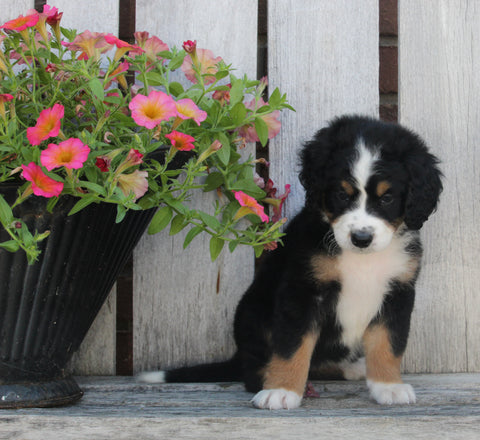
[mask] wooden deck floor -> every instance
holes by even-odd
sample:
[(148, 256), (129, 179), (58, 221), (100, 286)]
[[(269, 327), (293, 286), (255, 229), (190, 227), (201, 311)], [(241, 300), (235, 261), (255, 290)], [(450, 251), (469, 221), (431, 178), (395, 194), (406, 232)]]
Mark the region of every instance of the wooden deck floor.
[(417, 394), (417, 404), (408, 406), (380, 406), (370, 401), (364, 382), (315, 382), (314, 386), (322, 397), (305, 399), (301, 408), (288, 411), (269, 411), (254, 409), (249, 402), (252, 395), (244, 391), (241, 384), (180, 384), (148, 385), (136, 383), (132, 377), (82, 377), (77, 379), (85, 394), (81, 401), (74, 406), (45, 409), (0, 410), (0, 440), (45, 440), (51, 438), (66, 440), (90, 439), (95, 440), (113, 439), (117, 440), (130, 439), (140, 440), (161, 439), (278, 439), (372, 439), (480, 439), (480, 374), (454, 374), (449, 375), (407, 375), (406, 380), (414, 386)]

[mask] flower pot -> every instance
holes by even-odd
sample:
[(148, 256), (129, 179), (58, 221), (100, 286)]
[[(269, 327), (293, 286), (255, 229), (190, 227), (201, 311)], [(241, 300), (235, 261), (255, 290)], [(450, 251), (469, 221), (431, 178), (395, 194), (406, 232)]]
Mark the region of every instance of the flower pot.
[[(116, 206), (108, 204), (93, 204), (72, 216), (66, 216), (76, 201), (73, 197), (62, 197), (51, 214), (46, 211), (47, 198), (32, 196), (14, 209), (14, 216), (23, 218), (31, 230), (51, 231), (49, 237), (40, 244), (42, 252), (36, 264), (29, 265), (23, 252), (11, 253), (0, 249), (0, 408), (41, 407), (61, 405), (76, 401), (84, 394), (71, 376), (66, 375), (65, 368), (73, 353), (77, 350), (107, 297), (120, 271), (152, 218), (155, 210), (139, 211), (129, 211), (122, 222), (115, 224)], [(17, 187), (11, 185), (0, 189), (8, 202), (14, 200)], [(9, 238), (3, 229), (0, 235), (1, 242)]]

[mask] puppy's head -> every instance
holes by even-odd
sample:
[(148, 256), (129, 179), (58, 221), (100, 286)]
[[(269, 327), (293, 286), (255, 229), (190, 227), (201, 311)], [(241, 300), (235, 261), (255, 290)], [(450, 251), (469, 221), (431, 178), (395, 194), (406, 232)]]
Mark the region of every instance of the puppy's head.
[(399, 125), (386, 123), (366, 117), (341, 117), (317, 133), (313, 140), (305, 144), (301, 154), (302, 167), (300, 179), (306, 191), (306, 207), (320, 213), (331, 225), (337, 243), (342, 249), (363, 252), (379, 251), (386, 248), (399, 228), (420, 229), (431, 213), (435, 210), (442, 187), (441, 174), (437, 166), (438, 160), (429, 153), (423, 141), (417, 136)]

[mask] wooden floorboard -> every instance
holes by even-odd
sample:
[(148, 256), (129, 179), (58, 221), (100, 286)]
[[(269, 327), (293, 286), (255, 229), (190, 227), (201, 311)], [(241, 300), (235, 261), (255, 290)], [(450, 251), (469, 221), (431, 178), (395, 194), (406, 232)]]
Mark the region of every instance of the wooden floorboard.
[(305, 398), (301, 408), (288, 411), (267, 411), (253, 408), (249, 401), (253, 395), (244, 391), (242, 385), (237, 383), (219, 384), (169, 384), (153, 385), (137, 384), (133, 378), (119, 377), (81, 377), (77, 379), (86, 395), (74, 406), (46, 409), (0, 410), (0, 440), (42, 440), (50, 438), (103, 440), (108, 439), (122, 440), (127, 439), (143, 440), (158, 439), (245, 439), (266, 438), (285, 439), (294, 437), (304, 440), (324, 438), (387, 439), (480, 439), (480, 374), (448, 374), (443, 375), (410, 375), (405, 379), (415, 387), (418, 403), (407, 406), (380, 406), (370, 400), (364, 382), (315, 382), (314, 386), (321, 398)]

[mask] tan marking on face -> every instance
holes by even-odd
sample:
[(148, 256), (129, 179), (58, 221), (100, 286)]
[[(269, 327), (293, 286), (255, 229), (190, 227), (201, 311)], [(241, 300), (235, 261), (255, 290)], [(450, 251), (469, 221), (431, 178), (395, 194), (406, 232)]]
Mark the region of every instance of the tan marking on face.
[(348, 182), (344, 180), (342, 180), (340, 184), (344, 190), (349, 196), (353, 196), (355, 192), (355, 190), (352, 185)]
[(401, 383), (402, 381), (400, 372), (401, 356), (396, 357), (393, 353), (388, 330), (382, 325), (378, 324), (370, 327), (366, 330), (363, 338), (366, 360), (366, 375), (367, 379), (377, 382), (390, 383)]
[(335, 257), (323, 255), (314, 255), (311, 260), (312, 274), (316, 280), (322, 283), (334, 281), (338, 281), (340, 278), (340, 274), (337, 265), (337, 258)]
[(304, 392), (309, 370), (311, 358), (318, 336), (313, 333), (309, 333), (304, 336), (300, 345), (296, 352), (290, 358), (286, 359), (275, 354), (264, 370), (264, 380), (263, 389), (274, 389), (281, 388), (295, 392), (301, 396)]
[(376, 195), (379, 197), (383, 196), (391, 187), (391, 184), (387, 181), (380, 181), (377, 185), (376, 191)]

